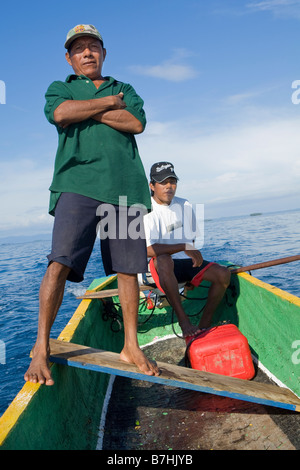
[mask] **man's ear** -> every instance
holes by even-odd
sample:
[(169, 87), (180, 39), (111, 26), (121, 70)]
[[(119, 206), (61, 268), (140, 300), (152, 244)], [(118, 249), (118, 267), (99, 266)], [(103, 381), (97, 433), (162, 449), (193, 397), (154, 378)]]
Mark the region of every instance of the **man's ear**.
[(103, 61), (104, 61), (106, 57), (107, 51), (104, 47), (103, 49)]
[(149, 186), (151, 191), (154, 191), (154, 185), (151, 181), (149, 184)]
[(70, 56), (68, 50), (65, 54), (65, 57), (67, 61), (69, 64), (70, 65), (72, 65)]

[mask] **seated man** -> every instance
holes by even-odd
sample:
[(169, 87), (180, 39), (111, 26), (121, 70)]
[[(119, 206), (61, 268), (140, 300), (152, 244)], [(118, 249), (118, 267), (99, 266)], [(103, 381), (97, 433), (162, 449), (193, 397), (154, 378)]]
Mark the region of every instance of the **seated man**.
[[(184, 337), (195, 335), (199, 330), (210, 327), (213, 315), (222, 298), (230, 282), (230, 273), (228, 269), (217, 264), (203, 260), (201, 252), (194, 247), (195, 231), (195, 218), (191, 204), (186, 200), (175, 196), (178, 178), (174, 172), (174, 166), (168, 162), (158, 162), (151, 167), (150, 178), (150, 186), (152, 198), (152, 211), (144, 217), (144, 222), (147, 246), (147, 256), (151, 258), (150, 263), (152, 277), (154, 277), (157, 285), (166, 295), (177, 316)], [(199, 325), (192, 325), (182, 306), (181, 300), (178, 288), (178, 283), (187, 282), (195, 286), (199, 285), (202, 280), (211, 282), (207, 300)]]

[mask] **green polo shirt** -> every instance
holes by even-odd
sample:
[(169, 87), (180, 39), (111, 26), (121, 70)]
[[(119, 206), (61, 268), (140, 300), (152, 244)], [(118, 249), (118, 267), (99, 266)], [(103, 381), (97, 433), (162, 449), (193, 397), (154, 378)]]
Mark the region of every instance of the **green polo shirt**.
[(123, 92), (127, 110), (139, 120), (145, 128), (146, 119), (143, 107), (144, 102), (136, 93), (131, 85), (119, 82), (111, 77), (105, 77), (106, 81), (97, 89), (91, 80), (85, 76), (69, 75), (65, 82), (55, 81), (49, 87), (46, 93), (45, 114), (50, 123), (56, 126), (58, 134), (58, 147), (55, 162), (53, 179), (50, 188), (51, 192), (49, 210), (50, 214), (54, 215), (55, 207), (61, 192), (74, 192), (106, 203), (127, 205), (142, 204), (150, 210), (151, 204), (148, 184), (143, 165), (140, 158), (135, 138), (133, 134), (117, 131), (106, 125), (91, 119), (72, 124), (64, 129), (55, 124), (53, 115), (56, 108), (63, 102), (67, 100), (85, 100), (99, 98), (117, 94)]

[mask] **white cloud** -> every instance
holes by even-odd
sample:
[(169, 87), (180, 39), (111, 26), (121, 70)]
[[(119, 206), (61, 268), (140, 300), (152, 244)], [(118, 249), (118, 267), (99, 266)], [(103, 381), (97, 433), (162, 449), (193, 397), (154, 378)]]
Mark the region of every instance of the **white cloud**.
[(288, 17), (298, 17), (299, 19), (300, 13), (300, 0), (264, 0), (262, 1), (255, 1), (248, 4), (245, 6), (251, 11), (268, 11), (272, 12), (275, 16)]
[(252, 7), (257, 9), (266, 10), (270, 10), (275, 9), (282, 6), (288, 6), (292, 5), (299, 4), (299, 0), (266, 0), (262, 1), (258, 1), (248, 4), (248, 7)]
[(254, 102), (255, 99), (260, 98), (267, 97), (268, 93), (273, 92), (279, 88), (279, 85), (275, 85), (271, 86), (271, 85), (267, 87), (262, 87), (258, 89), (254, 90), (250, 90), (243, 92), (234, 94), (225, 98), (224, 97), (223, 103), (226, 105), (231, 105), (235, 106), (236, 105), (245, 104), (248, 102)]
[(184, 49), (176, 49), (174, 55), (172, 58), (163, 62), (159, 64), (153, 65), (136, 65), (129, 67), (132, 71), (138, 74), (174, 82), (179, 82), (195, 78), (199, 73), (191, 66), (187, 64), (183, 63), (187, 57), (190, 57), (190, 53)]
[(174, 122), (162, 125), (155, 123), (149, 123), (149, 129), (141, 140), (140, 149), (148, 175), (150, 166), (155, 161), (164, 160), (174, 162), (175, 170), (179, 177), (178, 195), (187, 198), (196, 203), (205, 203), (207, 208), (213, 207), (217, 204), (221, 205), (228, 204), (227, 210), (230, 214), (236, 205), (242, 200), (248, 200), (251, 206), (251, 201), (281, 197), (285, 198), (290, 196), (294, 198), (294, 208), (300, 207), (300, 191), (299, 187), (300, 167), (300, 137), (299, 133), (300, 119), (296, 118), (289, 118), (262, 120), (257, 119), (256, 123), (244, 121), (222, 129), (215, 127), (204, 133), (195, 130), (190, 123)]
[(300, 19), (300, 0), (249, 0), (251, 1), (242, 4), (242, 2), (236, 2), (237, 4), (233, 6), (223, 5), (215, 9), (214, 8), (214, 13), (220, 15), (232, 15), (241, 17), (248, 14), (255, 13), (261, 13), (268, 12), (275, 17), (284, 19), (289, 18), (293, 18)]

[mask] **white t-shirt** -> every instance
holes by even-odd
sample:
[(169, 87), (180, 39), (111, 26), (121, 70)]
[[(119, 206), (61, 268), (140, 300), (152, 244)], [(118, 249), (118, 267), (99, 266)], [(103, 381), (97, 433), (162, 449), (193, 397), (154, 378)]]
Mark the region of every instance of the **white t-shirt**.
[[(196, 222), (196, 218), (191, 204), (186, 199), (174, 197), (170, 205), (157, 204), (152, 197), (152, 211), (144, 216), (144, 223), (147, 247), (156, 244), (171, 244), (186, 243), (192, 245), (200, 233)], [(172, 255), (173, 259), (188, 258), (188, 256), (182, 251)]]

